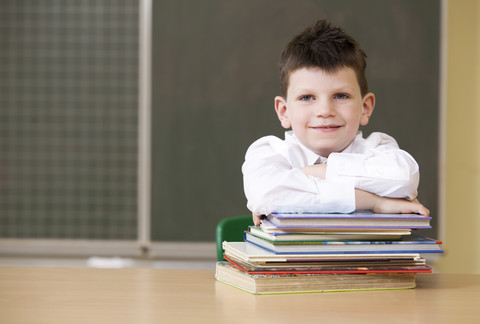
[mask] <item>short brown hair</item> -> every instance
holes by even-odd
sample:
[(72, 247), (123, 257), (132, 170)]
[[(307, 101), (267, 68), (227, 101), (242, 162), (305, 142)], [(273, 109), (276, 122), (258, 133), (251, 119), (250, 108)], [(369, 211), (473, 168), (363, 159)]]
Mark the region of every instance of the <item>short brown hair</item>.
[(300, 68), (306, 68), (316, 67), (328, 72), (334, 72), (345, 67), (350, 67), (355, 71), (362, 96), (368, 92), (368, 86), (365, 73), (367, 56), (361, 45), (357, 42), (341, 28), (334, 26), (323, 18), (296, 36), (290, 41), (281, 55), (280, 64), (280, 85), (281, 95), (286, 99), (289, 82), (289, 78), (291, 73)]

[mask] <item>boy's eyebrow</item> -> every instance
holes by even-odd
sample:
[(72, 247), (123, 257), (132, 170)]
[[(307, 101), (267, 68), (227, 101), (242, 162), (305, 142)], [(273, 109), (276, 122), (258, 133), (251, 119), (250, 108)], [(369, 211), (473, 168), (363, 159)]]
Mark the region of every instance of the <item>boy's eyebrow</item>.
[[(339, 84), (341, 85), (336, 85), (329, 88), (329, 91), (334, 92), (354, 92), (355, 88), (356, 87), (353, 87), (349, 84)], [(292, 88), (292, 92), (295, 93), (309, 93), (316, 92), (315, 88), (313, 87), (300, 87), (296, 88)]]
[(343, 85), (333, 88), (337, 90), (333, 90), (336, 92), (344, 91), (349, 92), (353, 92), (355, 89), (355, 87), (353, 87), (349, 84), (347, 85)]

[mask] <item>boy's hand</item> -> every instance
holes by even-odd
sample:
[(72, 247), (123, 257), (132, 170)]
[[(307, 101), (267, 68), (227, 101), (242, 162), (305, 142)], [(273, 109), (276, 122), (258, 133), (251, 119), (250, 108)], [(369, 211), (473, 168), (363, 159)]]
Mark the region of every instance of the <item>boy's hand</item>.
[(416, 199), (411, 201), (406, 199), (397, 199), (393, 198), (379, 197), (372, 211), (375, 213), (414, 213), (426, 216), (429, 216), (430, 211), (425, 207)]
[(252, 214), (253, 222), (255, 226), (259, 226), (261, 222), (260, 221), (262, 217), (262, 215), (257, 215), (253, 213)]
[(427, 208), (422, 205), (417, 199), (411, 201), (407, 199), (381, 197), (376, 195), (359, 189), (355, 189), (356, 210), (369, 210), (375, 213), (384, 213), (388, 214), (395, 213), (416, 213), (422, 215), (428, 216), (430, 212)]

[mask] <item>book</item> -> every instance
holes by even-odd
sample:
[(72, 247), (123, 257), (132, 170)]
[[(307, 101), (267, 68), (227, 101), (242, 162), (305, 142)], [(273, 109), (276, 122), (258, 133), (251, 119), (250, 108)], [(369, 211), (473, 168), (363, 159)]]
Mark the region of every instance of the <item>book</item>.
[(290, 254), (277, 254), (247, 242), (229, 242), (225, 241), (222, 245), (226, 256), (230, 257), (234, 257), (241, 260), (252, 262), (315, 262), (338, 261), (344, 260), (349, 261), (359, 261), (363, 262), (368, 260), (413, 259), (421, 256), (417, 253), (369, 253), (347, 254), (342, 253), (328, 254), (317, 254), (319, 253), (305, 254), (292, 253)]
[(395, 229), (393, 228), (420, 229), (431, 228), (430, 223), (431, 217), (415, 214), (379, 214), (368, 212), (355, 212), (357, 213), (345, 214), (304, 213), (303, 214), (293, 213), (272, 213), (266, 216), (267, 221), (273, 224), (278, 228), (282, 229), (289, 228), (319, 228), (342, 229), (346, 228), (363, 229)]
[(224, 258), (234, 267), (248, 274), (292, 274), (325, 273), (407, 273), (431, 273), (432, 269), (425, 265), (398, 265), (386, 263), (382, 265), (378, 265), (365, 263), (357, 263), (357, 265), (353, 265), (346, 262), (333, 262), (325, 263), (320, 266), (310, 265), (306, 267), (304, 266), (297, 266), (285, 264), (289, 267), (280, 267), (271, 264), (266, 267), (252, 267), (251, 264), (247, 263), (227, 257)]
[(263, 218), (260, 225), (261, 230), (266, 233), (276, 234), (277, 233), (292, 233), (290, 234), (299, 233), (336, 233), (340, 232), (345, 233), (351, 233), (355, 234), (360, 233), (376, 235), (407, 235), (411, 234), (411, 228), (387, 228), (389, 229), (381, 228), (351, 228), (347, 227), (341, 228), (332, 228), (304, 227), (306, 226), (299, 227), (285, 226), (282, 228), (277, 227), (277, 226), (269, 221), (265, 218)]
[(233, 256), (229, 256), (225, 255), (224, 258), (229, 261), (237, 264), (248, 271), (270, 271), (297, 270), (301, 271), (308, 270), (321, 270), (334, 267), (336, 268), (357, 267), (386, 267), (409, 266), (417, 266), (421, 267), (426, 266), (426, 260), (420, 257), (408, 258), (380, 259), (352, 260), (348, 259), (342, 260), (312, 261), (289, 261), (283, 262), (269, 261), (265, 262), (261, 261), (253, 261), (243, 260)]
[(353, 274), (273, 274), (249, 274), (234, 267), (228, 262), (218, 262), (216, 266), (216, 271), (215, 276), (218, 281), (224, 283), (252, 294), (274, 294), (297, 293), (329, 292), (340, 291), (375, 290), (396, 289), (406, 289), (415, 287), (415, 273), (375, 273)]
[(408, 235), (411, 233), (409, 230), (400, 232), (403, 234), (397, 232), (379, 231), (373, 232), (364, 231), (354, 232), (290, 232), (281, 230), (266, 232), (259, 226), (249, 226), (248, 231), (254, 235), (272, 242), (311, 242), (353, 240), (393, 240), (400, 239), (404, 235)]
[(362, 241), (358, 240), (352, 241), (328, 241), (306, 242), (273, 242), (266, 239), (258, 237), (249, 232), (245, 232), (244, 237), (245, 241), (263, 248), (276, 254), (321, 254), (346, 253), (350, 254), (373, 253), (442, 253), (440, 245), (442, 242), (418, 235), (404, 236), (399, 240), (383, 241)]

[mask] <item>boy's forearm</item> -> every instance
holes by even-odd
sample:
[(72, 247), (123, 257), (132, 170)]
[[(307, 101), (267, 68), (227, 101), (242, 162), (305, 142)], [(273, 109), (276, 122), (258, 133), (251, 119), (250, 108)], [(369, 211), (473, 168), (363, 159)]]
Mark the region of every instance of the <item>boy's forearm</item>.
[(369, 192), (357, 189), (355, 189), (355, 202), (356, 210), (366, 210), (373, 211), (374, 208), (376, 204), (377, 199), (381, 197), (376, 195)]

